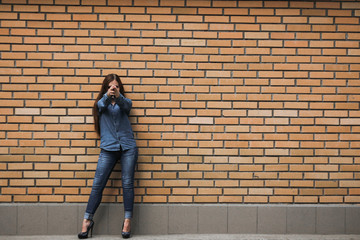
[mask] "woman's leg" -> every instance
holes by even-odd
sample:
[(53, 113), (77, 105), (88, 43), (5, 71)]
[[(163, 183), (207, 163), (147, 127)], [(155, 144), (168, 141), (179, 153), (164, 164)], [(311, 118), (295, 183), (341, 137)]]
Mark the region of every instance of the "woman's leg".
[(88, 219), (88, 220), (92, 219), (94, 214), (98, 207), (101, 202), (103, 191), (105, 187), (111, 173), (116, 163), (119, 156), (119, 152), (113, 152), (101, 150), (98, 161), (94, 179), (91, 193), (89, 199), (84, 217), (84, 219)]
[(138, 149), (136, 148), (135, 148), (123, 151), (121, 156), (122, 178), (123, 198), (125, 214), (125, 219), (131, 219), (132, 217), (133, 208), (134, 200), (134, 174), (138, 156)]

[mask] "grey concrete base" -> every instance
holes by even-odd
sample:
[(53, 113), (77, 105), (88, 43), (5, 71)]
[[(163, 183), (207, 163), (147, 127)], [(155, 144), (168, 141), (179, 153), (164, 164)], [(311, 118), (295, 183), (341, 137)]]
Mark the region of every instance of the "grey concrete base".
[[(210, 205), (192, 204), (186, 205), (164, 204), (137, 204), (134, 210), (134, 218), (132, 224), (132, 230), (135, 235), (197, 234), (360, 234), (360, 207), (353, 205), (236, 205), (226, 204)], [(85, 208), (84, 204), (0, 204), (0, 235), (76, 235), (80, 229)], [(95, 224), (94, 229), (94, 235), (120, 235), (123, 218), (123, 204), (106, 204), (102, 203), (94, 217)]]
[[(360, 235), (352, 235), (348, 234), (344, 235), (308, 235), (304, 234), (300, 235), (286, 234), (282, 235), (266, 234), (170, 234), (166, 235), (133, 235), (130, 240), (360, 240)], [(6, 235), (0, 235), (0, 240), (76, 240), (78, 239), (76, 235), (34, 235), (28, 236)], [(102, 240), (118, 240), (123, 239), (118, 235), (94, 235), (91, 240), (97, 239)]]

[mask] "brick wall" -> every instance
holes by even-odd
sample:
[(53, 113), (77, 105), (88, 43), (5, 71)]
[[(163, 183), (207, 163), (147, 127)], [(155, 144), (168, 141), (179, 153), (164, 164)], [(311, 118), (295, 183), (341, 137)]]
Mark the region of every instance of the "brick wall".
[[(133, 102), (131, 118), (140, 152), (136, 181), (136, 203), (360, 203), (360, 114), (359, 110), (360, 92), (359, 72), (360, 68), (360, 1), (238, 1), (176, 0), (3, 0), (0, 6), (0, 54), (0, 202), (87, 202), (99, 151), (99, 142), (93, 129), (91, 109), (104, 75), (115, 72), (120, 75)], [(105, 191), (104, 202), (121, 202), (120, 182), (121, 169), (117, 166)]]

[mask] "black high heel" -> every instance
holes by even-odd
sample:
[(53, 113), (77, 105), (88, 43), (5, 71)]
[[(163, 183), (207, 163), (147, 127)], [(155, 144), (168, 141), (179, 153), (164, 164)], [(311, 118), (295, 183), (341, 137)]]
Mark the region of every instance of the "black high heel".
[(90, 223), (88, 227), (87, 226), (87, 230), (86, 232), (82, 232), (78, 234), (78, 238), (80, 239), (84, 239), (88, 238), (88, 236), (91, 229), (91, 232), (90, 237), (92, 237), (92, 234), (94, 225), (94, 221), (92, 220), (90, 220)]
[[(123, 229), (121, 233), (122, 237), (122, 238), (126, 239), (124, 238), (130, 238), (131, 234), (131, 230), (130, 232), (124, 232)], [(124, 227), (124, 223), (123, 221), (122, 230)]]

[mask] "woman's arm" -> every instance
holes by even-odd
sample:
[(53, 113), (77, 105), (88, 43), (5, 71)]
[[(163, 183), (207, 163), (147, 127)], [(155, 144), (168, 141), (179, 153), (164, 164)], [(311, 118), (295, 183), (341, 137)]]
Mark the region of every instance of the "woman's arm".
[(132, 107), (132, 103), (131, 99), (129, 99), (125, 97), (121, 94), (118, 95), (120, 96), (115, 99), (116, 103), (117, 104), (119, 105), (121, 109), (125, 111), (128, 116)]
[(108, 97), (107, 93), (105, 93), (101, 99), (97, 102), (98, 110), (99, 108), (99, 113), (103, 112), (111, 102), (111, 98)]

